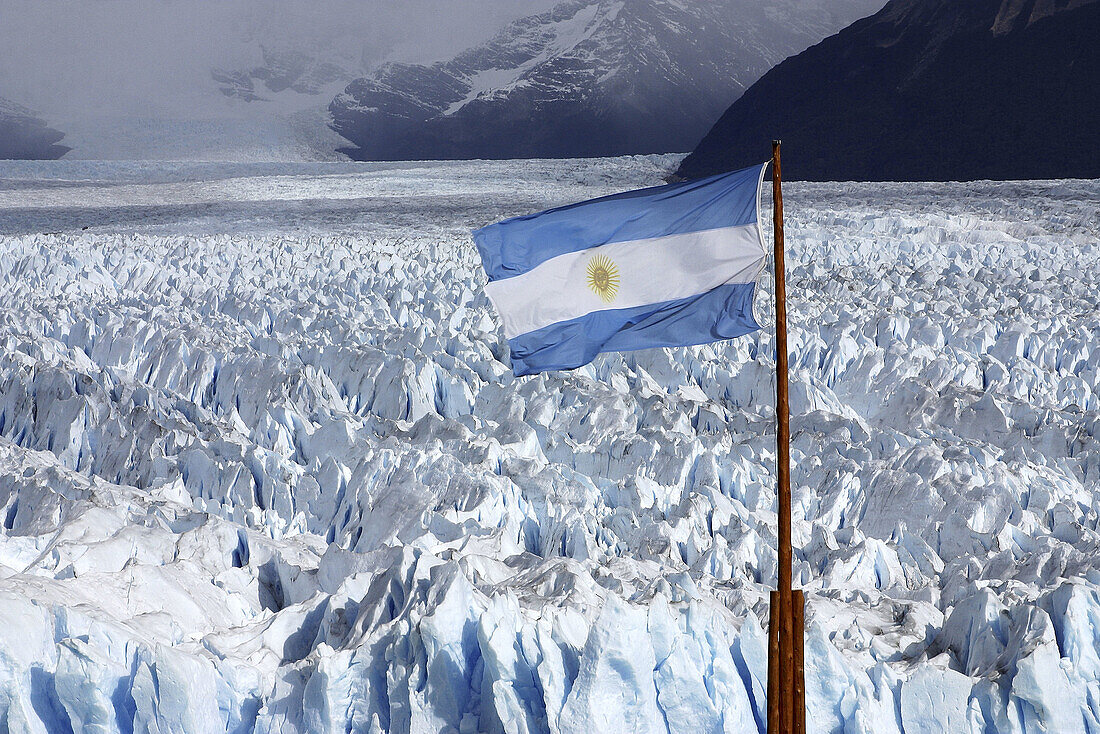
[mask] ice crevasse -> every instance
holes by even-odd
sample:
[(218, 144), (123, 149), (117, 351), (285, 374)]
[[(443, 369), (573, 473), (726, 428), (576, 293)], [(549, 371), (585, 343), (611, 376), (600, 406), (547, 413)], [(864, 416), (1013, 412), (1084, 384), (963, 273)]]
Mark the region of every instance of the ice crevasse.
[[(476, 222), (656, 181), (664, 160), (637, 158), (579, 162), (433, 164), (337, 177), (239, 177), (219, 219), (198, 203), (131, 213), (124, 206), (88, 232), (0, 225), (0, 550), (0, 730), (11, 732), (764, 732), (767, 598), (776, 570), (772, 332), (710, 346), (604, 356), (583, 370), (515, 380), (468, 232)], [(1100, 364), (1098, 185), (1092, 182), (931, 184), (792, 184), (787, 195), (796, 581), (806, 589), (809, 729), (815, 732), (1100, 732), (1100, 578), (1097, 492)], [(254, 202), (288, 187), (298, 196), (347, 185), (378, 218), (353, 233), (315, 204), (300, 204), (286, 233), (264, 228)], [(0, 202), (16, 224), (35, 215), (8, 186)], [(100, 215), (118, 182), (96, 184)], [(182, 189), (134, 182), (170, 199)], [(66, 208), (67, 187), (42, 199)], [(758, 309), (770, 309), (767, 283)]]

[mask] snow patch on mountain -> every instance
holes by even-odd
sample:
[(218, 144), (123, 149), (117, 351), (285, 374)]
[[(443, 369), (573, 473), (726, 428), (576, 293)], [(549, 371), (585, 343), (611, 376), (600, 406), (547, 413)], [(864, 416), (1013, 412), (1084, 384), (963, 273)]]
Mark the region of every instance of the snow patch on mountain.
[[(349, 731), (765, 731), (767, 598), (775, 571), (773, 330), (716, 345), (603, 356), (584, 369), (515, 380), (468, 229), (501, 217), (659, 181), (676, 161), (666, 157), (489, 163), (253, 166), (0, 163), (0, 452), (0, 718), (11, 731)], [(787, 192), (796, 581), (807, 590), (807, 694), (811, 732), (1090, 731), (1098, 728), (1100, 594), (1099, 318), (1098, 182), (789, 185)], [(770, 313), (768, 282), (758, 311)]]
[(598, 28), (598, 21), (613, 21), (622, 7), (621, 1), (602, 12), (599, 5), (584, 6), (574, 15), (561, 20), (550, 21), (541, 31), (546, 37), (545, 44), (535, 56), (523, 61), (513, 68), (492, 68), (478, 70), (464, 80), (470, 89), (464, 97), (452, 103), (442, 114), (449, 117), (475, 99), (507, 96), (510, 91), (525, 83), (524, 78), (540, 64), (555, 56), (572, 51), (577, 45), (593, 36)]

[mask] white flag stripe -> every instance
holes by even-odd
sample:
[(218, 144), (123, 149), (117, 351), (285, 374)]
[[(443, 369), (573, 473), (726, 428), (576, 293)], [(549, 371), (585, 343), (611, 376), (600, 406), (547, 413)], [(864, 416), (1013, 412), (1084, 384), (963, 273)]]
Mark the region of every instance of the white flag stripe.
[[(520, 275), (488, 283), (485, 290), (502, 318), (506, 337), (511, 338), (560, 322), (574, 319), (597, 311), (637, 307), (700, 295), (722, 285), (754, 282), (766, 255), (758, 222), (745, 225), (686, 233), (657, 238), (614, 243), (557, 256)], [(589, 284), (587, 271), (590, 261), (599, 254), (613, 263), (619, 279), (614, 299), (606, 302)]]

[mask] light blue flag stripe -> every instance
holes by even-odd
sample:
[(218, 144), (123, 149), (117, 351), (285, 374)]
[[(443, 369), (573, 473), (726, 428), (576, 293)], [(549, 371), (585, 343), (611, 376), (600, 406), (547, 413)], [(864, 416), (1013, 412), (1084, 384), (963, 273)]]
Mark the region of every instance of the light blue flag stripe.
[(699, 296), (632, 308), (599, 311), (568, 321), (560, 322), (509, 340), (513, 373), (519, 376), (551, 370), (576, 368), (590, 362), (601, 352), (628, 351), (658, 347), (695, 345), (742, 336), (760, 328), (753, 315), (754, 282), (721, 286)]
[(473, 235), (490, 281), (512, 277), (526, 272), (553, 257), (606, 244), (647, 239), (749, 224), (757, 221), (757, 192), (763, 166), (755, 167), (698, 180), (623, 193), (502, 221), (475, 231)]
[(701, 344), (738, 337), (761, 328), (752, 313), (756, 281), (767, 254), (758, 224), (759, 190), (766, 165), (695, 181), (629, 192), (500, 222), (473, 233), (490, 281), (485, 290), (500, 313), (510, 345), (512, 368), (517, 376), (582, 366), (603, 352)]

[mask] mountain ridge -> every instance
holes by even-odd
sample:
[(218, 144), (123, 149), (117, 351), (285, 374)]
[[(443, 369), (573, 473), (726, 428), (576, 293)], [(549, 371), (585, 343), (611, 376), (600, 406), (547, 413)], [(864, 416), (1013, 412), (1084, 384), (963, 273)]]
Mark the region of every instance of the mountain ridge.
[(1100, 177), (1100, 156), (1093, 141), (1100, 132), (1100, 55), (1093, 50), (1100, 31), (1100, 4), (1095, 0), (980, 0), (963, 4), (942, 0), (893, 0), (884, 9), (776, 66), (730, 107), (678, 169), (677, 176), (691, 178), (747, 165), (762, 157), (771, 138), (782, 137), (789, 152), (783, 169), (789, 177), (816, 180), (937, 180), (1083, 178)]
[(37, 113), (10, 100), (0, 97), (0, 159), (10, 159), (51, 160), (60, 158), (72, 149), (68, 146), (58, 144), (66, 134), (50, 127)]
[(566, 0), (549, 11), (514, 21), (487, 42), (433, 65), (387, 64), (371, 75), (353, 81), (330, 105), (334, 129), (353, 144), (343, 152), (360, 159), (575, 157), (689, 150), (732, 99), (780, 59), (840, 26), (839, 15), (849, 18), (879, 6), (875, 0), (861, 0), (843, 3), (844, 12), (824, 9), (824, 3), (790, 1), (763, 6), (744, 0), (687, 3), (670, 0)]

